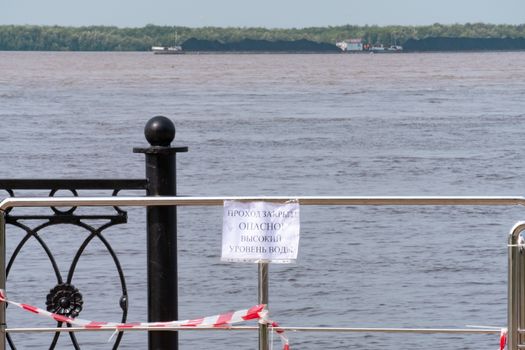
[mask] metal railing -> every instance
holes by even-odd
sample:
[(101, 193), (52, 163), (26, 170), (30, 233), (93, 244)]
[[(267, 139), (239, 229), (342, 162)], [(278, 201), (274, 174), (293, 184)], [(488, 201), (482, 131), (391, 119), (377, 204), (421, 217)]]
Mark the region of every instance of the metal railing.
[[(283, 202), (296, 199), (300, 205), (363, 206), (502, 206), (525, 205), (525, 197), (517, 196), (361, 196), (262, 196), (199, 197), (164, 196), (160, 197), (138, 197), (77, 197), (43, 198), (8, 198), (0, 202), (0, 246), (4, 248), (0, 249), (0, 288), (5, 289), (6, 278), (5, 273), (5, 212), (16, 207), (50, 207), (139, 206), (144, 207), (177, 206), (222, 206), (225, 200)], [(513, 350), (525, 348), (525, 266), (525, 237), (521, 234), (525, 229), (525, 221), (514, 225), (509, 238), (508, 309), (508, 349)], [(354, 328), (332, 327), (278, 327), (283, 330), (303, 331), (346, 332), (423, 333), (459, 333), (480, 334), (499, 333), (500, 329), (435, 329), (413, 328)], [(46, 331), (51, 332), (61, 331), (70, 332), (81, 330), (73, 328), (50, 328), (44, 329), (26, 328), (6, 329), (6, 319), (5, 308), (0, 308), (0, 330), (4, 336), (0, 337), (0, 349), (5, 349), (5, 333), (14, 332)], [(259, 264), (259, 304), (268, 304), (268, 264), (263, 262)], [(259, 330), (259, 350), (269, 350), (268, 325), (261, 324), (257, 327), (229, 327), (222, 330)], [(172, 330), (188, 330), (182, 327)]]
[(359, 206), (421, 206), (425, 205), (434, 206), (500, 206), (525, 205), (525, 197), (521, 196), (294, 196), (222, 196), (208, 197), (204, 196), (194, 197), (175, 196), (149, 197), (135, 196), (137, 197), (75, 197), (47, 198), (7, 198), (0, 202), (0, 212), (15, 207), (44, 207), (51, 206), (58, 207), (81, 206), (208, 206), (222, 206), (225, 200), (281, 202), (291, 200), (298, 200), (300, 205), (336, 205)]
[[(45, 281), (50, 290), (46, 297), (46, 310), (70, 317), (78, 317), (83, 307), (83, 295), (73, 282), (74, 276), (78, 276), (77, 268), (88, 246), (93, 242), (101, 243), (114, 264), (120, 284), (118, 302), (121, 311), (120, 322), (126, 322), (128, 312), (128, 293), (125, 275), (118, 257), (113, 246), (105, 236), (105, 231), (114, 226), (127, 223), (128, 217), (127, 212), (115, 206), (108, 210), (91, 211), (89, 215), (76, 210), (75, 206), (69, 208), (59, 208), (51, 207), (44, 211), (34, 210), (23, 212), (13, 212), (8, 209), (5, 216), (6, 224), (21, 230), (23, 234), (12, 253), (7, 259), (6, 278), (12, 277), (16, 263), (24, 248), (31, 244), (29, 240), (34, 239), (43, 251), (52, 268), (54, 277)], [(117, 196), (124, 191), (129, 191), (146, 193), (148, 183), (147, 179), (0, 179), (0, 188), (8, 193), (11, 198), (37, 193), (42, 194), (47, 197), (53, 197), (65, 194), (70, 196), (77, 197), (79, 193), (93, 195), (106, 195)], [(74, 257), (64, 271), (64, 262), (59, 260), (59, 256), (53, 254), (55, 240), (45, 240), (43, 232), (55, 228), (60, 225), (67, 225), (71, 228), (79, 229), (83, 234), (78, 242), (78, 249), (74, 249), (70, 245), (69, 250), (74, 253)], [(59, 341), (61, 333), (55, 332), (48, 349), (54, 349)], [(68, 335), (74, 348), (81, 349), (78, 340), (73, 332)], [(16, 349), (16, 343), (11, 335), (7, 333), (7, 341), (12, 349)], [(113, 349), (118, 349), (123, 334), (118, 334), (113, 344)], [(68, 303), (64, 302), (66, 296)], [(62, 327), (62, 322), (57, 324)], [(48, 284), (54, 281), (52, 285)]]
[(508, 346), (509, 350), (525, 349), (525, 255), (525, 237), (522, 232), (525, 231), (525, 222), (518, 222), (511, 230), (508, 241), (508, 333)]

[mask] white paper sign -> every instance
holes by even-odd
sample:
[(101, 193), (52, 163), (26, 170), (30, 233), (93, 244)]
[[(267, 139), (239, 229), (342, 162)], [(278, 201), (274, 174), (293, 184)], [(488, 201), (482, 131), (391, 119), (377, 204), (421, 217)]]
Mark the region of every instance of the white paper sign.
[(296, 201), (283, 204), (264, 202), (248, 202), (224, 201), (222, 247), (222, 261), (255, 262), (263, 261), (281, 263), (291, 263), (297, 259), (300, 231), (299, 205)]

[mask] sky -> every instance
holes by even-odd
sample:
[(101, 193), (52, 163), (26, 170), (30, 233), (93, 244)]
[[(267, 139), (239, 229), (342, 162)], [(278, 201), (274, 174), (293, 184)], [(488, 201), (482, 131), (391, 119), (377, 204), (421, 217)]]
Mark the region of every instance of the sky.
[(426, 25), (436, 23), (446, 24), (482, 22), (496, 24), (525, 24), (525, 0), (256, 0), (97, 0), (0, 0), (0, 24), (24, 24), (74, 26), (97, 25), (109, 25), (121, 27), (141, 27), (148, 24), (196, 27), (210, 26), (233, 27), (300, 28), (313, 26), (362, 25)]

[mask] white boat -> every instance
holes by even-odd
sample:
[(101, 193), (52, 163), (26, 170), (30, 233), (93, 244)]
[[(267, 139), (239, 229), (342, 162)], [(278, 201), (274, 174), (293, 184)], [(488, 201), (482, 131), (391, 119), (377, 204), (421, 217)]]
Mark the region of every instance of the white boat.
[(362, 39), (348, 39), (340, 42), (336, 42), (336, 46), (342, 50), (344, 52), (352, 52), (363, 51), (363, 46)]
[(403, 47), (399, 45), (392, 45), (386, 49), (389, 51), (402, 51), (403, 49)]
[(152, 45), (151, 50), (154, 54), (183, 54), (184, 52), (181, 46), (172, 46), (168, 47), (160, 46), (153, 46)]
[(370, 52), (377, 53), (384, 53), (399, 52), (403, 51), (403, 47), (399, 45), (392, 45), (388, 47), (384, 47), (381, 43), (381, 45), (375, 45), (369, 49)]

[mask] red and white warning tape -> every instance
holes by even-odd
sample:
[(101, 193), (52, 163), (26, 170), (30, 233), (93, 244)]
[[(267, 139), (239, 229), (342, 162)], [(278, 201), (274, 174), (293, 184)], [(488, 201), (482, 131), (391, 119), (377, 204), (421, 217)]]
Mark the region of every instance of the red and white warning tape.
[[(73, 319), (65, 316), (49, 312), (45, 310), (30, 305), (8, 300), (4, 290), (0, 289), (0, 302), (5, 302), (18, 307), (29, 312), (47, 317), (59, 322), (67, 323), (80, 328), (89, 329), (110, 329), (119, 332), (135, 328), (146, 329), (167, 329), (181, 327), (195, 328), (202, 327), (228, 327), (234, 324), (251, 320), (257, 320), (262, 324), (267, 324), (270, 330), (278, 334), (283, 345), (283, 350), (290, 350), (289, 342), (284, 332), (277, 323), (269, 319), (267, 310), (264, 304), (253, 306), (252, 308), (196, 319), (178, 321), (156, 322), (152, 322), (146, 323), (142, 322), (130, 323), (106, 322), (100, 322), (85, 320), (77, 318)], [(500, 350), (505, 350), (507, 343), (507, 336), (508, 332), (507, 328), (502, 328), (500, 334)]]
[(507, 344), (507, 339), (508, 329), (506, 328), (502, 328), (500, 334), (500, 350), (504, 350)]
[(150, 322), (146, 323), (142, 322), (130, 323), (106, 322), (101, 322), (85, 320), (77, 318), (71, 318), (61, 315), (49, 312), (43, 309), (30, 305), (13, 301), (7, 299), (5, 291), (0, 288), (0, 302), (5, 302), (35, 314), (50, 318), (58, 322), (63, 322), (78, 327), (89, 329), (115, 329), (115, 331), (123, 331), (127, 329), (138, 328), (154, 329), (163, 328), (168, 329), (171, 327), (227, 327), (234, 324), (250, 320), (259, 320), (259, 323), (266, 324), (279, 335), (283, 344), (283, 350), (290, 350), (289, 342), (283, 331), (279, 329), (277, 323), (268, 319), (268, 311), (265, 304), (257, 305), (248, 309), (195, 319), (178, 321), (156, 322)]

